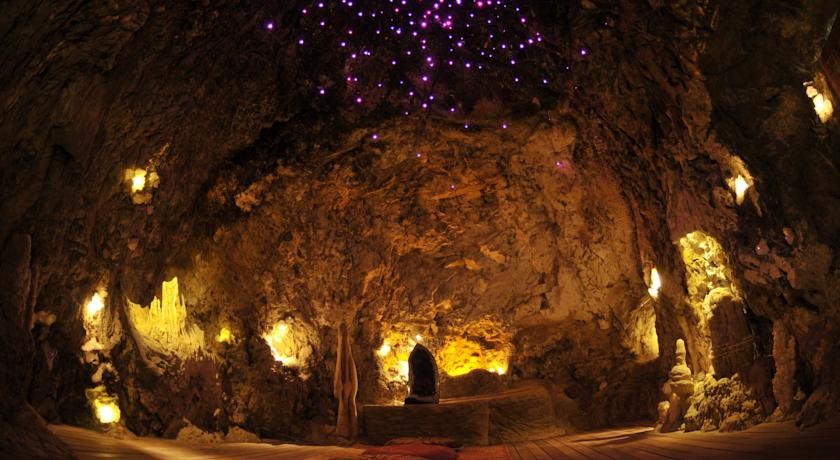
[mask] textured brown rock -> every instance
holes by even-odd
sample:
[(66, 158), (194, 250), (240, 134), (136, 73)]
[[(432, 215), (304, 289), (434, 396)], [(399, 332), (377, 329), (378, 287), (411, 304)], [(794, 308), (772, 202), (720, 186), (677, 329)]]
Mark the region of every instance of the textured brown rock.
[(696, 430), (709, 431), (717, 430), (724, 431), (742, 430), (761, 422), (766, 415), (759, 404), (754, 398), (750, 390), (741, 381), (737, 374), (731, 378), (724, 378), (716, 380), (710, 376), (697, 384), (690, 406), (685, 415), (685, 427), (687, 432)]
[[(840, 307), (840, 155), (837, 117), (821, 123), (802, 84), (836, 61), (838, 26), (830, 29), (836, 1), (528, 2), (544, 38), (517, 78), (550, 82), (538, 91), (488, 70), (485, 78), (453, 72), (435, 89), (440, 101), (460, 92), (467, 99), (452, 116), (437, 109), (403, 115), (386, 95), (379, 106), (346, 105), (344, 77), (356, 65), (334, 46), (339, 29), (323, 31), (324, 46), (298, 48), (301, 2), (11, 1), (4, 3), (0, 32), (0, 235), (3, 249), (0, 338), (7, 353), (0, 361), (0, 413), (34, 426), (27, 401), (51, 421), (96, 426), (84, 390), (101, 383), (118, 396), (126, 427), (140, 434), (174, 436), (189, 423), (212, 437), (235, 428), (274, 438), (320, 441), (334, 439), (337, 402), (333, 391), (335, 323), (349, 322), (361, 404), (382, 404), (405, 398), (406, 383), (377, 356), (391, 331), (417, 338), (456, 367), (442, 378), (442, 394), (493, 393), (529, 379), (544, 379), (559, 424), (572, 430), (654, 418), (660, 385), (674, 361), (673, 341), (683, 337), (689, 347), (685, 362), (704, 383), (713, 367), (720, 378), (697, 401), (697, 425), (733, 429), (754, 424), (777, 404), (780, 416), (809, 426), (840, 411)], [(132, 328), (125, 300), (147, 308), (164, 280), (179, 276), (187, 321), (204, 332), (203, 356), (188, 361), (146, 352)], [(101, 286), (109, 291), (106, 310), (114, 326), (107, 350), (84, 352), (84, 303)], [(684, 261), (680, 240), (700, 231), (721, 245), (712, 265)], [(133, 195), (125, 172), (139, 169), (158, 176), (158, 185)], [(270, 348), (263, 336), (282, 321), (289, 329), (286, 354)], [(663, 278), (657, 298), (647, 295), (646, 279), (654, 266)], [(726, 403), (761, 401), (762, 411), (734, 411), (720, 407)], [(35, 322), (36, 346), (28, 332), (32, 311), (49, 312), (55, 320)], [(741, 198), (730, 187), (738, 174), (750, 178)], [(238, 338), (227, 345), (213, 341), (223, 326)], [(30, 233), (33, 258), (19, 236)], [(329, 88), (328, 97), (314, 97), (318, 87)]]
[(30, 382), (34, 350), (30, 329), (38, 288), (38, 277), (32, 273), (31, 254), (32, 249), (30, 235), (15, 234), (7, 238), (0, 251), (0, 332), (0, 347), (4, 351), (0, 357), (0, 449), (6, 455), (13, 457), (46, 458), (73, 458), (69, 448), (49, 431), (41, 416), (27, 403), (27, 392)]

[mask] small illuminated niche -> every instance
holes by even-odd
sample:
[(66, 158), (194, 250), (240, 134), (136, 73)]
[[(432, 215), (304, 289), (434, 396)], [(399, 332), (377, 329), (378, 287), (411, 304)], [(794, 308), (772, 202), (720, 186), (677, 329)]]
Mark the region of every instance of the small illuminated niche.
[(151, 189), (159, 187), (159, 177), (155, 171), (142, 168), (129, 168), (125, 170), (124, 179), (128, 185), (132, 199), (133, 204), (146, 204), (150, 202), (152, 197)]
[(229, 344), (233, 342), (234, 336), (230, 329), (226, 327), (222, 327), (219, 332), (215, 339), (219, 343), (227, 343)]
[(108, 425), (119, 422), (121, 418), (121, 412), (118, 403), (118, 397), (108, 394), (104, 386), (101, 385), (94, 388), (86, 390), (86, 396), (97, 420), (100, 424)]
[(745, 196), (746, 191), (750, 186), (742, 175), (738, 175), (734, 181), (734, 191), (736, 195), (736, 201), (739, 205), (742, 203)]
[(119, 407), (116, 402), (110, 401), (103, 401), (97, 400), (95, 403), (96, 416), (100, 423), (107, 424), (119, 422), (121, 415)]
[(132, 174), (131, 179), (131, 189), (132, 193), (136, 193), (141, 191), (145, 188), (146, 180), (146, 176), (147, 172), (143, 169), (135, 169)]
[[(722, 172), (727, 186), (734, 195), (736, 204), (739, 205), (743, 204), (748, 192), (754, 185), (754, 180), (742, 159), (735, 155), (730, 155), (724, 162)], [(755, 192), (750, 192), (755, 204), (758, 196)]]
[(104, 298), (107, 294), (103, 291), (94, 293), (85, 305), (84, 312), (86, 321), (92, 321), (99, 317), (99, 313), (105, 308)]
[(85, 341), (82, 347), (82, 351), (89, 352), (105, 349), (103, 345), (98, 339), (102, 328), (103, 316), (103, 312), (105, 308), (105, 299), (107, 296), (107, 291), (103, 288), (99, 288), (83, 306), (83, 324), (86, 334)]
[(743, 202), (746, 195), (747, 190), (752, 186), (751, 181), (742, 175), (740, 174), (727, 180), (727, 184), (732, 192), (735, 194), (736, 204), (741, 205)]
[(731, 291), (733, 296), (739, 296), (739, 292), (732, 280), (731, 272), (728, 266), (726, 253), (718, 241), (713, 237), (701, 231), (694, 231), (687, 234), (679, 240), (682, 258), (686, 268), (686, 281), (690, 303), (705, 325), (711, 314), (706, 298), (713, 290), (722, 288)]
[(657, 298), (662, 285), (661, 278), (657, 268), (653, 267), (650, 271), (649, 276), (649, 283), (648, 292), (651, 297)]
[(290, 326), (285, 322), (282, 321), (277, 323), (268, 331), (262, 335), (263, 338), (269, 347), (275, 361), (280, 362), (285, 366), (290, 367), (298, 367), (302, 364), (296, 355), (297, 346), (290, 333)]
[(823, 124), (829, 121), (833, 114), (833, 105), (827, 90), (820, 91), (819, 86), (825, 86), (820, 84), (821, 78), (818, 77), (815, 81), (806, 82), (804, 83), (806, 94), (812, 101), (816, 113)]

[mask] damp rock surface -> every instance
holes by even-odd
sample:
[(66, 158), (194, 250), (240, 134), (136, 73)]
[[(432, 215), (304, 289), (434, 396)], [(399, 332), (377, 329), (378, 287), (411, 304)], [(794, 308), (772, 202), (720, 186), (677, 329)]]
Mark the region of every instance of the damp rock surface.
[[(43, 421), (173, 438), (194, 429), (215, 439), (243, 431), (265, 438), (336, 443), (337, 402), (333, 390), (339, 323), (346, 321), (359, 383), (358, 404), (391, 404), (407, 396), (409, 352), (420, 342), (440, 364), (442, 398), (492, 395), (538, 380), (546, 390), (556, 425), (569, 432), (655, 418), (678, 338), (684, 340), (695, 389), (686, 428), (740, 430), (772, 416), (812, 426), (840, 411), (840, 263), (840, 130), (837, 119), (816, 112), (813, 90), (836, 101), (831, 64), (838, 41), (826, 40), (838, 7), (832, 0), (780, 2), (691, 1), (527, 2), (502, 29), (523, 33), (522, 52), (496, 46), (501, 65), (477, 54), (456, 66), (436, 56), (403, 56), (412, 36), (361, 43), (377, 30), (346, 14), (322, 28), (305, 2), (209, 1), (174, 4), (142, 0), (107, 2), (10, 0), (0, 21), (0, 307), (0, 394), (2, 450), (38, 448), (43, 457), (68, 454), (43, 428)], [(118, 406), (121, 414), (97, 414), (94, 394)]]

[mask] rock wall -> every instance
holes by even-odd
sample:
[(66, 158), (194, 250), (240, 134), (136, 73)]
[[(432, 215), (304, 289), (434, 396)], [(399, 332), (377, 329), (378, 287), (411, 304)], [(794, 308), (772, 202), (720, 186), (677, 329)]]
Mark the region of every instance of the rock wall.
[[(721, 243), (746, 310), (735, 335), (753, 334), (753, 354), (728, 365), (767, 414), (814, 424), (837, 411), (840, 351), (832, 340), (840, 322), (837, 253), (840, 234), (837, 120), (819, 121), (801, 83), (815, 79), (820, 50), (835, 12), (834, 2), (532, 2), (545, 38), (532, 71), (551, 83), (533, 92), (500, 79), (453, 80), (440, 90), (441, 98), (468, 87), (472, 100), (455, 116), (433, 111), (404, 115), (386, 103), (354, 110), (340, 97), (315, 98), (312, 90), (325, 81), (338, 92), (347, 88), (329, 70), (346, 66), (343, 55), (329, 50), (316, 56), (295, 46), (300, 2), (205, 2), (177, 4), (140, 0), (107, 4), (8, 1), (0, 34), (0, 241), (12, 241), (15, 233), (30, 233), (40, 295), (29, 306), (42, 321), (36, 325), (37, 348), (27, 335), (28, 311), (0, 328), (27, 350), (1, 369), (47, 420), (96, 426), (83, 395), (103, 362), (113, 365), (98, 376), (119, 398), (127, 427), (141, 434), (175, 435), (186, 426), (225, 431), (236, 426), (270, 437), (325, 440), (336, 415), (330, 389), (337, 323), (349, 322), (363, 402), (393, 400), (404, 387), (387, 378), (378, 355), (389, 330), (419, 335), (430, 347), (443, 349), (451, 336), (510, 354), (509, 368), (490, 376), (501, 388), (532, 377), (549, 380), (562, 422), (575, 429), (653, 416), (659, 387), (673, 361), (673, 341), (686, 339), (689, 366), (701, 380), (712, 367), (716, 347), (701, 330), (678, 241), (690, 232), (701, 231)], [(205, 333), (201, 359), (149, 364), (131, 333), (126, 301), (146, 307), (172, 277), (178, 276), (189, 322)], [(107, 314), (123, 327), (107, 349), (86, 362), (83, 304), (100, 287), (108, 288)], [(288, 349), (301, 362), (278, 362), (261, 335), (280, 322), (288, 325)], [(135, 200), (127, 171), (153, 171), (160, 180)], [(662, 287), (655, 299), (646, 294), (651, 267), (662, 275)], [(737, 174), (749, 179), (745, 197), (738, 200), (730, 185)], [(485, 335), (471, 326), (483, 320), (498, 325)], [(2, 266), (18, 267), (20, 258), (4, 251)], [(236, 337), (227, 343), (214, 340), (224, 326)], [(273, 33), (263, 25), (268, 17), (279, 25)]]

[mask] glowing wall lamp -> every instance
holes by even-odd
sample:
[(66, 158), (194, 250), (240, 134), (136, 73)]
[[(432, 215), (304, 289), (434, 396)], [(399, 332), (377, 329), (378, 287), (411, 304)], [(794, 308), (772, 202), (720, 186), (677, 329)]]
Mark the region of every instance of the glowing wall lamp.
[(219, 332), (215, 339), (219, 343), (226, 343), (230, 344), (234, 340), (234, 336), (230, 330), (230, 329), (226, 327), (222, 327)]
[(833, 105), (829, 97), (827, 92), (822, 92), (816, 87), (814, 82), (806, 82), (805, 85), (806, 94), (812, 101), (816, 113), (822, 123), (826, 123), (830, 119), (833, 114)]
[(100, 423), (105, 424), (109, 424), (119, 422), (121, 415), (119, 407), (113, 400), (104, 401), (96, 400), (94, 403), (96, 416)]
[(98, 292), (94, 293), (90, 300), (86, 303), (85, 308), (85, 318), (90, 321), (102, 310), (104, 309), (104, 303), (103, 296)]
[(121, 412), (117, 401), (117, 397), (108, 394), (104, 386), (101, 385), (96, 387), (85, 390), (85, 393), (90, 405), (93, 410), (93, 414), (99, 423), (106, 425), (119, 422), (121, 417)]
[(655, 268), (651, 268), (650, 275), (650, 281), (649, 285), (648, 290), (649, 295), (654, 298), (657, 298), (661, 287), (661, 279), (659, 274), (657, 268), (653, 267)]
[(132, 193), (136, 193), (141, 191), (145, 188), (146, 180), (146, 171), (142, 169), (136, 169), (133, 173), (131, 179), (131, 189)]

